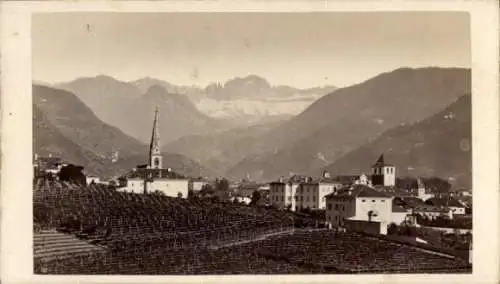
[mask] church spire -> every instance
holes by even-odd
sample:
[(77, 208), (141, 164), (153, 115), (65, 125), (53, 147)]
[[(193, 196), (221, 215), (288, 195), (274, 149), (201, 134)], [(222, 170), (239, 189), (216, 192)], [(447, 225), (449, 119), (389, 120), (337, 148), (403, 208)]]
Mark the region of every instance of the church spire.
[(160, 148), (160, 144), (159, 121), (159, 108), (160, 107), (156, 106), (154, 119), (150, 147), (150, 154), (149, 152), (150, 160), (149, 162), (150, 168), (154, 168), (161, 169), (162, 167), (162, 158)]

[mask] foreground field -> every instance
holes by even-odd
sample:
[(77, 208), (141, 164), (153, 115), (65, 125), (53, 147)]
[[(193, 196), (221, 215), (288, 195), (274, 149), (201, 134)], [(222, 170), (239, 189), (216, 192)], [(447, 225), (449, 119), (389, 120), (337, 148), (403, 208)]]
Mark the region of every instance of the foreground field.
[[(374, 236), (368, 236), (350, 232), (339, 232), (323, 229), (297, 228), (296, 215), (286, 211), (229, 204), (221, 204), (157, 196), (120, 193), (107, 188), (89, 187), (82, 188), (67, 184), (53, 183), (38, 183), (34, 193), (34, 216), (37, 227), (34, 240), (38, 247), (50, 248), (38, 257), (35, 253), (35, 273), (48, 274), (164, 274), (178, 275), (209, 274), (269, 274), (350, 273), (468, 273), (472, 269), (468, 262), (452, 255), (396, 242)], [(52, 237), (40, 236), (48, 231), (39, 231), (40, 228), (58, 228), (59, 232), (49, 231)], [(66, 245), (53, 249), (55, 237), (65, 241)], [(50, 240), (53, 244), (43, 243)]]

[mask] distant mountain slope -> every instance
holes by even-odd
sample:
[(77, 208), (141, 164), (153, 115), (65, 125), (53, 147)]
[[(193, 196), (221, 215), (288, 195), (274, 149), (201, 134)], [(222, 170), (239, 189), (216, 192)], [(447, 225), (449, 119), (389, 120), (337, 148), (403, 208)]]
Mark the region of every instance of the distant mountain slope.
[(44, 114), (51, 123), (66, 137), (81, 147), (86, 151), (91, 151), (97, 156), (103, 159), (110, 159), (116, 151), (122, 157), (143, 152), (146, 146), (135, 139), (126, 135), (119, 129), (106, 124), (99, 120), (89, 108), (73, 94), (69, 92), (49, 87), (33, 85), (33, 100), (36, 105)]
[(57, 128), (53, 125), (36, 105), (33, 105), (33, 152), (41, 156), (46, 156), (50, 155), (62, 157), (68, 162), (79, 165), (85, 165), (87, 172), (90, 168), (91, 174), (101, 174), (103, 160), (90, 151), (84, 151), (81, 147), (62, 135)]
[(249, 154), (247, 150), (251, 148), (257, 150), (257, 145), (264, 143), (264, 141), (259, 141), (258, 137), (282, 123), (282, 120), (277, 122), (238, 128), (216, 133), (204, 135), (193, 135), (185, 136), (164, 146), (162, 151), (181, 154), (191, 158), (214, 171), (218, 173), (223, 174), (226, 169), (232, 166)]
[[(98, 174), (104, 177), (113, 177), (124, 173), (136, 166), (147, 162), (148, 146), (126, 135), (116, 128), (108, 125), (99, 120), (76, 96), (68, 92), (48, 87), (33, 85), (33, 92), (33, 142), (34, 152), (44, 156), (51, 154), (57, 156), (61, 156), (64, 160), (84, 166), (87, 173)], [(191, 160), (181, 155), (165, 153), (164, 158), (165, 167), (169, 167), (189, 176), (214, 176), (215, 174)], [(114, 163), (112, 155), (115, 151), (119, 153), (118, 160)]]
[(452, 178), (455, 182), (456, 186), (470, 188), (472, 180), (471, 125), (471, 96), (466, 94), (446, 109), (431, 117), (415, 124), (397, 127), (384, 133), (379, 137), (342, 157), (325, 168), (333, 173), (351, 174), (364, 172), (369, 173), (371, 164), (380, 153), (385, 153), (386, 160), (397, 166), (397, 174), (403, 176), (438, 176), (444, 178)]
[(412, 123), (426, 118), (440, 111), (464, 94), (470, 92), (470, 70), (454, 68), (421, 68), (417, 69), (401, 68), (388, 73), (384, 73), (362, 83), (349, 87), (340, 89), (318, 100), (300, 114), (259, 138), (266, 143), (265, 152), (245, 158), (233, 168), (227, 171), (228, 176), (238, 178), (244, 177), (248, 174), (257, 179), (274, 179), (281, 175), (288, 175), (292, 173), (318, 173), (322, 168), (388, 130), (398, 125)]
[(200, 133), (207, 133), (232, 126), (230, 122), (214, 119), (200, 112), (187, 96), (170, 93), (161, 85), (151, 85), (144, 94), (140, 90), (144, 88), (144, 83), (139, 87), (129, 83), (122, 82), (108, 76), (100, 76), (93, 78), (84, 78), (58, 85), (63, 89), (73, 92), (101, 118), (104, 122), (119, 128), (127, 134), (145, 143), (149, 140), (150, 130), (154, 108), (158, 103), (162, 120), (160, 124), (160, 131), (163, 143), (167, 143), (185, 135)]

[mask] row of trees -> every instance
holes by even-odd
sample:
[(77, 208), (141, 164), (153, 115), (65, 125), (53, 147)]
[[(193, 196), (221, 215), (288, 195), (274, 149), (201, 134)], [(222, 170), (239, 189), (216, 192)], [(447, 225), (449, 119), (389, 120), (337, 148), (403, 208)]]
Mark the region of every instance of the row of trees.
[[(448, 181), (438, 177), (422, 177), (421, 180), (424, 184), (426, 188), (429, 188), (432, 192), (439, 193), (447, 193), (451, 189), (451, 185)], [(414, 189), (418, 188), (417, 178), (411, 177), (397, 177), (396, 180), (396, 187), (411, 190), (409, 189)]]

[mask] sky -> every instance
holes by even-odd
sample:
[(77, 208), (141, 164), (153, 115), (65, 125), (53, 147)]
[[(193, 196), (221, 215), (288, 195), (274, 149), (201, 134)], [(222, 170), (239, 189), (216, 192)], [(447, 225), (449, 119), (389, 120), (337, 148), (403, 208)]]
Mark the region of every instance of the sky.
[(108, 75), (127, 82), (148, 76), (179, 85), (198, 85), (203, 87), (212, 82), (224, 82), (235, 77), (242, 77), (253, 74), (265, 77), (272, 85), (286, 85), (302, 88), (330, 85), (341, 87), (359, 83), (381, 73), (404, 67), (418, 67), (433, 66), (470, 68), (471, 60), (469, 14), (459, 12), (356, 12), (274, 13), (58, 13), (34, 15), (32, 23), (33, 80), (49, 83), (69, 81), (81, 77)]

